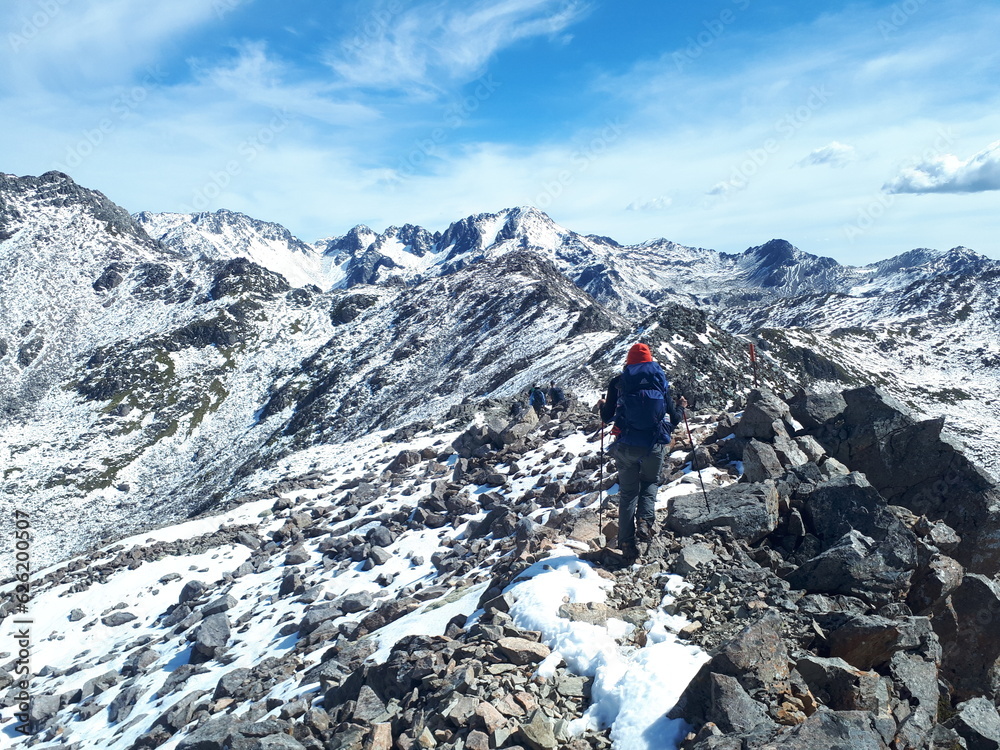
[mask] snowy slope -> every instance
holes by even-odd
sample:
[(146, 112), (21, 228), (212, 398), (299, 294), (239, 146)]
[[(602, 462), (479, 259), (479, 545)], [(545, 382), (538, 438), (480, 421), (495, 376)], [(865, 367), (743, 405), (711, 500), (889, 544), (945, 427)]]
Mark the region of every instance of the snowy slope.
[(333, 272), (332, 263), (313, 248), (292, 236), (288, 230), (278, 224), (257, 220), (237, 212), (221, 210), (212, 213), (185, 214), (140, 212), (133, 217), (151, 237), (184, 256), (194, 258), (201, 257), (207, 260), (228, 260), (236, 258), (245, 258), (282, 276), (294, 287), (314, 285), (325, 289), (330, 285), (327, 278)]
[[(42, 573), (35, 584), (31, 612), (37, 637), (32, 695), (65, 696), (65, 705), (39, 703), (35, 710), (50, 716), (44, 737), (65, 744), (123, 750), (151, 742), (166, 750), (177, 748), (193, 730), (189, 725), (239, 700), (233, 717), (285, 718), (291, 704), (324, 706), (324, 691), (343, 680), (361, 659), (383, 665), (400, 637), (444, 634), (456, 616), (468, 632), (483, 613), (478, 604), (497, 568), (521, 558), (512, 537), (473, 532), (493, 503), (514, 503), (544, 475), (547, 482), (562, 482), (595, 472), (596, 445), (574, 428), (567, 437), (553, 437), (521, 456), (503, 487), (457, 484), (468, 505), (455, 524), (435, 529), (405, 522), (416, 500), (434, 493), (453, 476), (456, 455), (441, 464), (432, 457), (395, 476), (386, 493), (361, 493), (402, 449), (444, 458), (455, 433), (436, 427), (404, 443), (383, 442), (384, 433), (335, 447), (319, 447), (291, 455), (250, 482), (264, 487), (308, 471), (313, 480), (308, 488), (274, 492), (228, 511), (127, 538)], [(542, 664), (527, 667), (551, 680), (577, 674), (593, 684), (592, 701), (562, 730), (574, 737), (609, 731), (617, 749), (669, 748), (687, 729), (683, 721), (665, 719), (661, 705), (672, 705), (708, 655), (675, 636), (689, 622), (670, 608), (683, 583), (678, 576), (664, 576), (659, 604), (645, 611), (642, 625), (611, 618), (602, 626), (566, 620), (556, 612), (565, 603), (604, 603), (613, 585), (577, 556), (589, 547), (581, 541), (556, 536), (508, 589), (514, 626), (538, 633), (553, 652)], [(203, 612), (221, 612), (233, 624), (232, 639), (210, 659), (199, 658), (197, 635)], [(374, 532), (390, 534), (386, 561), (378, 566), (336, 552), (335, 539), (360, 540)], [(0, 710), (0, 731), (8, 747), (24, 746), (13, 706)], [(315, 630), (303, 626), (307, 614), (349, 599), (357, 602)], [(562, 512), (543, 504), (524, 517), (555, 530)], [(670, 497), (695, 491), (697, 486), (681, 478), (661, 493), (662, 508)], [(248, 701), (231, 675), (260, 680), (261, 688)], [(593, 514), (597, 495), (578, 496), (571, 508)], [(381, 615), (395, 600), (404, 605), (388, 624)], [(195, 580), (204, 584), (203, 590), (187, 596), (185, 586)], [(467, 559), (459, 568), (445, 562)], [(229, 693), (217, 686), (228, 678)], [(339, 660), (329, 661), (331, 647)]]

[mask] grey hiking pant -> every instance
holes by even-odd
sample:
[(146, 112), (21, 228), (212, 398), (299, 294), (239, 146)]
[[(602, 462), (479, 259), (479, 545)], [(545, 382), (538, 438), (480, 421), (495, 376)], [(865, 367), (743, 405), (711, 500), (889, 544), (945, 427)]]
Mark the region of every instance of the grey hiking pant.
[(659, 486), (658, 482), (666, 448), (665, 444), (657, 444), (650, 448), (639, 446), (623, 445), (619, 442), (614, 444), (609, 450), (616, 463), (620, 491), (618, 547), (628, 544), (635, 544), (635, 530), (636, 518), (645, 519), (652, 525), (655, 520), (655, 502)]

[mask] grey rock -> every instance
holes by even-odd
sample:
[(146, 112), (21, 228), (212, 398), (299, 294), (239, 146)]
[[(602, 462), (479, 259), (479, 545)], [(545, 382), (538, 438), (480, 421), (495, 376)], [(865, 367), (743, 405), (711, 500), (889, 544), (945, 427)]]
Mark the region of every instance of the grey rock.
[(905, 548), (915, 548), (916, 538), (889, 509), (886, 502), (874, 487), (860, 474), (855, 472), (845, 476), (835, 477), (819, 485), (805, 497), (803, 514), (809, 530), (819, 538), (826, 550), (853, 529), (878, 542), (891, 537), (898, 538), (897, 544)]
[(676, 573), (683, 576), (693, 573), (698, 567), (710, 565), (718, 559), (711, 546), (703, 542), (693, 542), (689, 540), (685, 540), (679, 553), (677, 561), (674, 567)]
[(895, 601), (909, 586), (914, 562), (899, 559), (908, 551), (903, 547), (895, 547), (888, 540), (878, 544), (871, 538), (852, 530), (824, 552), (806, 562), (785, 578), (793, 588), (803, 589), (810, 593), (840, 594), (854, 596), (877, 605)]
[(371, 529), (366, 536), (368, 542), (374, 547), (381, 547), (385, 548), (390, 546), (396, 540), (391, 531), (382, 524)]
[(115, 627), (120, 626), (137, 619), (137, 616), (130, 612), (124, 611), (116, 611), (101, 619), (102, 624), (109, 627)]
[(931, 560), (926, 568), (918, 571), (907, 597), (907, 603), (916, 613), (929, 613), (947, 597), (961, 585), (964, 577), (964, 570), (960, 564), (952, 558), (942, 555), (935, 555)]
[(945, 722), (945, 726), (954, 730), (964, 739), (969, 750), (998, 750), (1000, 746), (1000, 715), (992, 702), (981, 697), (971, 699), (957, 706), (955, 716)]
[(378, 723), (386, 720), (389, 716), (385, 705), (372, 688), (367, 685), (363, 685), (360, 690), (356, 702), (353, 714), (353, 720), (369, 724)]
[(203, 690), (196, 690), (188, 693), (176, 702), (157, 719), (153, 724), (167, 728), (171, 735), (189, 723), (192, 717), (200, 699), (208, 693)]
[(85, 618), (85, 613), (80, 609), (76, 608), (71, 611), (68, 619), (72, 622), (77, 622)]
[(311, 556), (309, 551), (302, 546), (296, 546), (286, 554), (283, 564), (286, 565), (300, 565), (309, 561)]
[(238, 735), (237, 729), (238, 721), (234, 716), (224, 714), (214, 718), (191, 733), (177, 745), (177, 750), (227, 750), (234, 736)]
[(245, 687), (252, 674), (251, 670), (247, 668), (237, 668), (226, 673), (219, 680), (213, 694), (213, 700), (230, 697), (235, 698), (240, 698), (245, 697)]
[(784, 466), (799, 466), (810, 462), (810, 458), (799, 446), (798, 441), (788, 437), (780, 436), (776, 436), (773, 442), (774, 449), (780, 462)]
[(856, 669), (842, 659), (808, 656), (797, 661), (796, 668), (814, 695), (827, 706), (835, 710), (852, 711), (869, 711), (878, 714), (888, 709), (889, 703), (889, 694), (886, 686), (879, 674)]
[(794, 438), (796, 444), (800, 451), (806, 456), (808, 461), (819, 463), (825, 455), (825, 450), (821, 444), (811, 435), (803, 435)]
[(800, 391), (788, 401), (791, 416), (807, 429), (816, 428), (832, 422), (846, 410), (847, 404), (843, 396), (839, 393), (818, 393), (810, 391)]
[(734, 677), (712, 673), (709, 678), (711, 685), (711, 701), (706, 718), (718, 726), (723, 733), (729, 734), (750, 732), (762, 725), (773, 725), (764, 706), (753, 700)]
[(201, 609), (202, 617), (208, 617), (228, 610), (237, 605), (237, 600), (232, 596), (227, 594), (204, 605)]
[(383, 565), (392, 559), (392, 553), (382, 547), (376, 546), (372, 546), (371, 550), (369, 553), (369, 558), (373, 565)]
[(567, 603), (560, 606), (558, 612), (559, 616), (573, 621), (584, 622), (602, 626), (606, 624), (608, 617), (617, 616), (617, 611), (605, 603), (593, 602), (585, 603)]
[(951, 595), (951, 612), (944, 612), (934, 618), (934, 627), (940, 639), (943, 651), (942, 662), (942, 676), (951, 683), (958, 698), (963, 699), (984, 696), (991, 698), (997, 697), (997, 687), (1000, 683), (1000, 627), (1000, 584), (982, 575), (967, 574), (962, 583)]
[(785, 471), (779, 459), (774, 447), (770, 444), (752, 438), (744, 449), (742, 457), (744, 466), (744, 478), (749, 482), (754, 483), (777, 479), (784, 475)]
[(707, 494), (707, 506), (705, 497), (700, 492), (692, 493), (671, 498), (667, 524), (670, 529), (679, 534), (691, 535), (726, 526), (731, 528), (735, 536), (753, 543), (762, 539), (776, 528), (778, 521), (778, 496), (775, 486), (770, 482), (752, 485), (736, 484), (711, 490)]
[(195, 633), (195, 649), (202, 654), (210, 658), (215, 656), (218, 650), (224, 648), (228, 642), (231, 634), (231, 630), (228, 618), (225, 613), (219, 613), (206, 618), (199, 624)]
[(32, 695), (29, 701), (28, 716), (30, 725), (37, 731), (41, 729), (49, 720), (57, 714), (61, 707), (61, 701), (59, 696), (49, 695)]
[(180, 593), (178, 602), (181, 604), (186, 604), (200, 597), (207, 587), (203, 582), (196, 580), (192, 580), (185, 584)]
[(819, 750), (819, 748), (861, 750), (886, 750), (888, 746), (876, 727), (871, 713), (858, 711), (836, 712), (822, 707), (802, 724), (772, 742), (752, 746), (757, 750), (764, 747), (780, 750)]
[(738, 438), (754, 438), (764, 441), (770, 441), (777, 435), (773, 423), (790, 420), (791, 415), (788, 405), (772, 393), (768, 391), (751, 391), (746, 408), (734, 431)]
[(108, 720), (112, 723), (123, 721), (128, 718), (131, 714), (139, 697), (146, 691), (146, 688), (136, 684), (124, 685), (121, 690), (108, 706)]
[(555, 750), (559, 744), (555, 737), (554, 722), (542, 711), (538, 709), (531, 716), (528, 722), (522, 724), (519, 731), (520, 739), (532, 750)]
[(338, 600), (337, 604), (344, 613), (349, 614), (360, 612), (369, 608), (373, 603), (373, 596), (368, 592), (360, 592), (347, 595)]

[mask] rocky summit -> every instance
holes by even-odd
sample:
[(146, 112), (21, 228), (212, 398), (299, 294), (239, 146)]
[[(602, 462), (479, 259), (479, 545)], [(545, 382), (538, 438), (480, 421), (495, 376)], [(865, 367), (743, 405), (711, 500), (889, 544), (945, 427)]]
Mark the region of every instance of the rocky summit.
[[(469, 216), (438, 232), (410, 225), (304, 242), (280, 226), (232, 212), (133, 215), (57, 171), (34, 178), (0, 174), (0, 488), (25, 535), (10, 537), (23, 557), (1, 555), (0, 730), (4, 746), (176, 750), (655, 749), (664, 748), (999, 748), (1000, 493), (993, 474), (1000, 417), (995, 263), (965, 248), (911, 251), (866, 267), (847, 267), (774, 239), (734, 255), (657, 240), (633, 246), (565, 229), (531, 207)], [(592, 406), (637, 339), (647, 343), (691, 407), (664, 463), (655, 528), (634, 562), (615, 549), (618, 480)], [(552, 381), (568, 393), (565, 403), (536, 410), (524, 403), (528, 388)]]

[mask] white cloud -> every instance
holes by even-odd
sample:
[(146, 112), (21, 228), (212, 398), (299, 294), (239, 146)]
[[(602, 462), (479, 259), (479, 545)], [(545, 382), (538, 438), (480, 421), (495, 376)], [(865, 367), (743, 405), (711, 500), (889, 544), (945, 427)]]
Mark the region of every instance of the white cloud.
[(375, 13), (360, 25), (358, 34), (344, 42), (329, 54), (327, 62), (345, 85), (390, 90), (404, 89), (412, 93), (415, 86), (423, 94), (455, 82), (464, 83), (480, 75), (489, 59), (499, 51), (523, 39), (544, 36), (559, 38), (566, 29), (586, 14), (587, 6), (580, 0), (485, 0), (469, 3), (452, 0), (448, 2), (424, 2), (404, 10), (397, 1)]
[(834, 141), (829, 144), (813, 151), (799, 162), (798, 166), (813, 166), (826, 165), (839, 168), (845, 167), (858, 159), (855, 147)]
[(962, 160), (951, 154), (930, 157), (913, 167), (903, 169), (898, 176), (882, 188), (890, 193), (971, 193), (1000, 190), (1000, 141), (995, 141), (985, 149), (966, 160)]
[(285, 63), (269, 56), (264, 42), (245, 42), (238, 46), (235, 60), (204, 70), (195, 62), (197, 77), (201, 83), (220, 89), (240, 100), (312, 118), (331, 125), (360, 125), (380, 117), (375, 109), (346, 97), (329, 85), (314, 81), (291, 82), (295, 74)]
[(85, 86), (110, 84), (126, 78), (132, 70), (156, 62), (164, 43), (187, 31), (219, 19), (219, 7), (206, 0), (172, 0), (168, 2), (136, 2), (132, 0), (104, 0), (86, 3), (52, 0), (43, 3), (29, 0), (9, 0), (3, 12), (5, 17), (4, 39), (0, 39), (0, 69), (4, 70), (0, 90), (34, 90), (38, 85), (53, 90), (76, 91)]
[(668, 209), (672, 204), (672, 199), (664, 196), (660, 196), (653, 199), (633, 201), (627, 205), (626, 210), (637, 212), (659, 212)]

